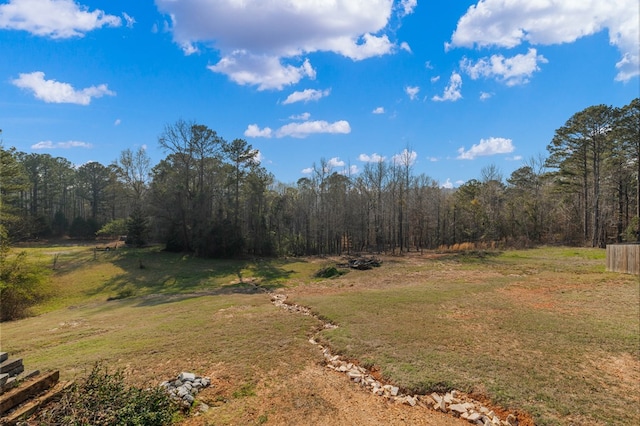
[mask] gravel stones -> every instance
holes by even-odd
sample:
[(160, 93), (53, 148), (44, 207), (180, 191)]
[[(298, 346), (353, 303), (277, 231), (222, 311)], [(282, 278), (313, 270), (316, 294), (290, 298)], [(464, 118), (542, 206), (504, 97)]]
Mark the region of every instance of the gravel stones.
[(201, 377), (189, 372), (183, 372), (178, 375), (176, 379), (162, 382), (159, 387), (163, 387), (173, 400), (181, 402), (184, 406), (191, 406), (195, 400), (195, 395), (202, 390), (210, 386), (211, 380), (207, 377)]

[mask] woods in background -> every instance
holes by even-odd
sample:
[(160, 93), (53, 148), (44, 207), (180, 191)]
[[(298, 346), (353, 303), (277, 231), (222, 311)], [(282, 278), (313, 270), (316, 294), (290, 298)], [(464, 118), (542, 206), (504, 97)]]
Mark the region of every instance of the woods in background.
[(191, 252), (201, 257), (214, 257), (337, 254), (348, 252), (404, 252), (465, 243), (480, 243), (522, 246), (549, 243), (602, 246), (609, 242), (636, 241), (640, 215), (640, 102), (637, 98), (620, 108), (603, 105), (592, 106), (571, 116), (548, 144), (549, 157), (534, 158), (505, 178), (495, 166), (486, 167), (478, 177), (454, 189), (443, 188), (426, 174), (414, 175), (412, 155), (407, 149), (387, 162), (368, 163), (356, 177), (334, 170), (324, 159), (314, 166), (312, 173), (293, 184), (279, 183), (259, 162), (257, 152), (243, 138), (228, 142), (207, 126), (182, 120), (166, 126), (158, 141), (167, 156), (153, 167), (144, 149), (125, 150), (109, 165), (92, 162), (76, 167), (64, 158), (1, 148), (0, 205), (3, 232), (14, 241), (52, 237), (93, 238), (97, 235), (127, 235), (130, 243), (140, 246), (149, 241), (163, 242), (168, 250)]

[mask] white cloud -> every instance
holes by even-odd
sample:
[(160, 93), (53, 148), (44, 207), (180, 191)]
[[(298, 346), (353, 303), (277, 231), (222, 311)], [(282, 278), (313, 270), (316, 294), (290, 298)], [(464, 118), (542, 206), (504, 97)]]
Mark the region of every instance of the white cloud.
[(402, 42), (400, 45), (400, 49), (405, 51), (409, 53), (412, 53), (412, 50), (410, 46), (407, 42)]
[(385, 111), (384, 107), (377, 107), (371, 112), (374, 114), (384, 114), (385, 112)]
[(10, 0), (7, 3), (0, 5), (0, 29), (27, 31), (34, 35), (56, 39), (76, 37), (82, 37), (88, 32), (103, 27), (121, 27), (122, 21), (120, 17), (109, 15), (101, 10), (89, 11), (86, 6), (82, 6), (71, 0)]
[(451, 76), (448, 84), (444, 91), (442, 96), (435, 95), (431, 100), (438, 101), (456, 101), (462, 98), (461, 91), (460, 91), (462, 84), (462, 79), (460, 75), (454, 71)]
[(512, 48), (526, 42), (533, 45), (548, 45), (571, 43), (582, 37), (593, 35), (603, 30), (608, 30), (610, 44), (617, 47), (622, 58), (616, 65), (618, 72), (616, 80), (627, 81), (640, 73), (640, 5), (637, 0), (612, 0), (608, 1), (596, 0), (533, 1), (528, 0), (481, 0), (476, 5), (472, 5), (459, 20), (448, 47), (482, 47), (495, 46)]
[(307, 77), (314, 79), (316, 74), (309, 61), (305, 60), (300, 66), (288, 65), (284, 65), (277, 56), (255, 55), (248, 52), (239, 50), (222, 58), (218, 63), (207, 67), (212, 71), (222, 73), (228, 76), (231, 80), (240, 85), (258, 85), (258, 90), (275, 89), (282, 90), (285, 86), (299, 82), (302, 78)]
[(271, 128), (267, 127), (262, 129), (256, 124), (250, 124), (244, 132), (244, 136), (249, 137), (259, 137), (270, 138), (273, 133)]
[(344, 120), (337, 121), (332, 123), (322, 120), (316, 121), (307, 121), (299, 123), (290, 123), (279, 128), (276, 132), (276, 136), (279, 138), (288, 136), (296, 138), (304, 138), (312, 134), (349, 134), (351, 130), (349, 123)]
[(119, 126), (121, 123), (121, 119), (116, 119), (114, 122), (114, 126)]
[[(278, 89), (297, 82), (302, 78), (310, 76), (305, 72), (280, 72), (282, 78), (274, 85), (272, 75), (274, 64), (281, 64), (279, 68), (287, 68), (286, 62), (303, 60), (306, 54), (320, 51), (331, 52), (356, 60), (390, 54), (405, 47), (390, 40), (387, 33), (394, 34), (389, 24), (394, 15), (400, 19), (412, 11), (417, 2), (410, 0), (399, 3), (393, 0), (336, 0), (332, 1), (248, 0), (220, 0), (214, 1), (192, 0), (155, 0), (159, 11), (169, 16), (172, 22), (171, 31), (176, 44), (192, 49), (199, 45), (213, 47), (219, 51), (222, 59), (210, 70), (228, 75), (234, 81), (240, 84), (252, 84), (263, 88)], [(255, 61), (239, 60), (236, 51), (255, 58)], [(258, 63), (264, 61), (271, 62), (267, 68)], [(239, 74), (252, 76), (249, 78), (238, 78)]]
[(345, 161), (339, 159), (341, 158), (337, 157), (334, 157), (329, 160), (328, 159), (327, 166), (330, 168), (339, 167), (343, 167), (346, 165)]
[(436, 157), (427, 157), (427, 159), (431, 162), (437, 162), (440, 160)]
[(274, 131), (270, 127), (260, 128), (257, 124), (252, 124), (248, 126), (244, 133), (245, 137), (260, 137), (269, 138), (274, 137), (281, 138), (285, 137), (304, 138), (312, 134), (347, 134), (351, 132), (350, 124), (346, 121), (342, 120), (331, 123), (321, 120), (315, 121), (307, 121), (291, 123), (285, 125)]
[(311, 114), (307, 112), (304, 112), (304, 113), (297, 115), (293, 115), (289, 117), (289, 119), (293, 120), (297, 120), (308, 121), (311, 116)]
[(403, 166), (410, 166), (414, 165), (417, 159), (418, 155), (415, 151), (409, 151), (408, 149), (404, 149), (401, 153), (394, 155), (391, 160), (394, 165)]
[(467, 151), (462, 147), (458, 149), (458, 155), (457, 159), (464, 159), (471, 160), (481, 156), (490, 156), (498, 154), (504, 154), (513, 152), (515, 148), (511, 139), (490, 137), (489, 139), (481, 139), (479, 144), (475, 144)]
[(136, 22), (136, 20), (132, 17), (126, 13), (123, 13), (123, 16), (125, 20), (127, 29), (128, 28), (133, 28), (133, 27)]
[(412, 13), (417, 5), (417, 0), (401, 0), (400, 2), (400, 6), (402, 10), (402, 15), (406, 16)]
[(314, 170), (312, 167), (307, 167), (309, 168), (302, 169), (301, 172), (303, 174), (312, 174)]
[(306, 89), (302, 91), (296, 91), (290, 94), (282, 104), (290, 104), (298, 102), (302, 102), (317, 101), (322, 98), (327, 96), (331, 93), (329, 89), (324, 90)]
[(102, 84), (97, 86), (93, 86), (79, 90), (74, 89), (70, 84), (59, 82), (55, 80), (44, 80), (44, 72), (38, 71), (36, 72), (19, 74), (19, 78), (12, 80), (12, 84), (20, 88), (32, 91), (35, 97), (49, 103), (70, 103), (82, 105), (89, 105), (93, 98), (99, 98), (106, 95), (115, 97), (116, 93), (108, 89), (107, 84)]
[(368, 163), (378, 163), (384, 161), (385, 161), (386, 157), (381, 156), (376, 153), (371, 154), (373, 155), (364, 154), (360, 154), (358, 158), (360, 161)]
[(434, 69), (434, 67), (431, 63), (431, 61), (426, 61), (425, 64), (425, 68), (430, 70)]
[(538, 64), (549, 62), (542, 55), (538, 55), (536, 49), (530, 48), (526, 55), (518, 54), (510, 58), (506, 58), (502, 55), (493, 55), (489, 58), (483, 58), (474, 63), (466, 58), (463, 59), (460, 64), (461, 68), (474, 80), (480, 77), (491, 78), (495, 78), (503, 82), (508, 86), (513, 86), (528, 83), (533, 73), (540, 70)]
[(375, 36), (369, 33), (365, 33), (358, 41), (347, 37), (340, 39), (336, 39), (327, 44), (328, 49), (320, 49), (323, 50), (329, 50), (338, 53), (355, 61), (363, 60), (372, 57), (385, 55), (391, 53), (395, 47), (390, 41), (387, 35)]
[(406, 86), (405, 88), (405, 92), (409, 97), (411, 100), (415, 100), (420, 90), (421, 89), (417, 86)]
[(524, 158), (520, 155), (516, 155), (512, 157), (507, 157), (506, 160), (509, 161), (520, 161)]
[(59, 149), (82, 148), (90, 148), (93, 146), (90, 144), (85, 142), (75, 141), (71, 141), (54, 143), (51, 141), (41, 141), (31, 146), (31, 149), (37, 150), (46, 149)]
[(490, 99), (494, 94), (489, 92), (481, 92), (480, 95), (480, 100), (483, 101)]
[(431, 83), (435, 83), (439, 81), (440, 80), (440, 76), (433, 76), (435, 77), (431, 77), (430, 80)]
[(441, 188), (450, 189), (452, 189), (454, 186), (450, 179), (451, 178), (447, 178), (447, 179), (444, 183), (440, 185)]

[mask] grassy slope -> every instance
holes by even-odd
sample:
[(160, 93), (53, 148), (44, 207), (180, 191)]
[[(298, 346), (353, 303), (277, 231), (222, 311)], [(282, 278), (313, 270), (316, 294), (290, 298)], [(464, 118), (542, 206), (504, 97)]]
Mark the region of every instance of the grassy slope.
[[(317, 267), (302, 261), (289, 262), (207, 261), (161, 252), (157, 250), (99, 252), (95, 261), (92, 249), (84, 247), (28, 248), (32, 258), (51, 266), (54, 253), (60, 253), (52, 282), (54, 296), (44, 305), (37, 307), (38, 316), (0, 325), (0, 349), (23, 359), (27, 369), (59, 369), (63, 379), (86, 376), (97, 361), (113, 369), (123, 369), (130, 382), (144, 386), (154, 385), (183, 371), (191, 371), (214, 378), (213, 394), (204, 397), (210, 405), (220, 405), (216, 410), (218, 424), (238, 423), (249, 424), (260, 414), (245, 408), (256, 385), (265, 386), (267, 372), (281, 378), (293, 375), (306, 368), (309, 359), (321, 360), (319, 352), (308, 343), (308, 336), (318, 325), (318, 320), (289, 314), (274, 307), (268, 295), (256, 290), (251, 279), (268, 287), (281, 286), (285, 279), (294, 282), (311, 275)], [(139, 268), (139, 258), (143, 258), (144, 269)], [(127, 298), (106, 301), (119, 295)]]
[(495, 257), (457, 256), (434, 258), (409, 257), (385, 262), (384, 267), (369, 271), (355, 271), (337, 279), (317, 283), (310, 277), (321, 265), (307, 261), (205, 261), (150, 249), (95, 253), (86, 247), (29, 248), (39, 261), (51, 265), (55, 253), (60, 253), (52, 282), (54, 297), (37, 309), (38, 316), (0, 326), (1, 349), (24, 358), (27, 368), (57, 368), (67, 377), (86, 374), (98, 359), (126, 370), (134, 380), (155, 383), (186, 369), (208, 375), (223, 370), (228, 377), (228, 402), (218, 408), (220, 423), (249, 421), (246, 395), (257, 385), (302, 371), (308, 359), (318, 355), (307, 342), (309, 331), (318, 325), (315, 320), (278, 311), (264, 294), (255, 291), (254, 283), (273, 288), (286, 286), (297, 300), (340, 325), (338, 329), (324, 332), (324, 339), (341, 352), (380, 369), (386, 377), (410, 390), (451, 387), (482, 392), (503, 405), (533, 412), (539, 424), (630, 424), (639, 414), (636, 401), (640, 390), (639, 338), (640, 334), (638, 279), (604, 271), (604, 253), (600, 250), (550, 248), (508, 252)]
[(368, 274), (366, 288), (357, 284), (353, 274), (342, 282), (350, 291), (328, 295), (301, 296), (297, 299), (341, 326), (337, 330), (324, 332), (325, 339), (341, 352), (381, 369), (383, 375), (409, 390), (422, 391), (450, 387), (479, 392), (508, 407), (525, 409), (534, 415), (539, 424), (631, 424), (640, 414), (637, 399), (640, 391), (639, 372), (640, 306), (638, 280), (634, 277), (604, 272), (604, 254), (602, 250), (546, 249), (508, 252), (496, 257), (475, 258), (471, 256), (433, 260), (411, 265), (401, 264), (385, 265), (387, 271)]

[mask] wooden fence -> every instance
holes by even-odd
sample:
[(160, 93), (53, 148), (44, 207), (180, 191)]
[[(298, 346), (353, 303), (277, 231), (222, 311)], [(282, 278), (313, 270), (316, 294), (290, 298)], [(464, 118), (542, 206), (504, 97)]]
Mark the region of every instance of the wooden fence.
[(640, 244), (615, 244), (606, 246), (606, 266), (608, 271), (618, 272), (631, 274), (640, 275)]

